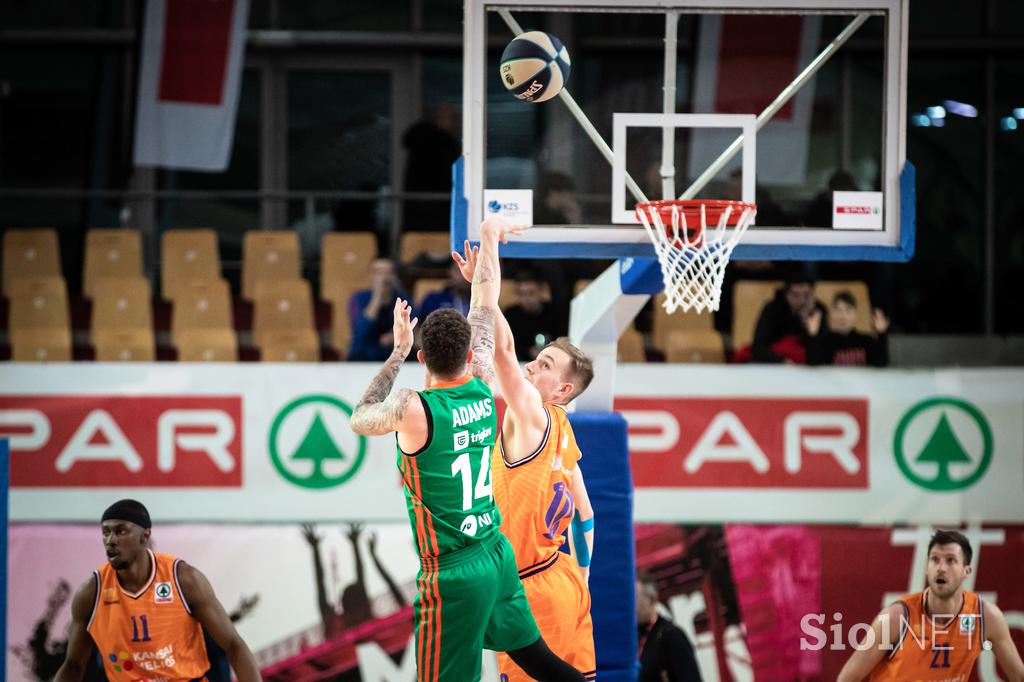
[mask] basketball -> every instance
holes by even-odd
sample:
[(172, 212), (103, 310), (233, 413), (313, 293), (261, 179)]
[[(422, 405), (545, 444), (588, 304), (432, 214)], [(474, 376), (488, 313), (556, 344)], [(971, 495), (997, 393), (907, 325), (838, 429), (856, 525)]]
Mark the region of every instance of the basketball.
[(544, 102), (556, 96), (562, 89), (569, 76), (570, 68), (570, 59), (567, 49), (556, 37), (542, 31), (529, 31), (518, 36), (509, 43), (502, 54), (500, 70), (501, 79), (506, 89), (519, 99), (534, 103)]

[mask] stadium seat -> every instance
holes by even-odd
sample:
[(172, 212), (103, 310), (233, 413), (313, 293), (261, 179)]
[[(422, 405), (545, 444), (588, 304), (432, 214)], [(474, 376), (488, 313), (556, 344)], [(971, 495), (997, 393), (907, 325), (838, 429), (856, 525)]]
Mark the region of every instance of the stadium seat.
[(92, 330), (94, 337), (99, 332), (145, 330), (152, 336), (152, 319), (149, 281), (141, 277), (134, 278), (100, 279), (95, 284), (92, 312)]
[(175, 344), (177, 348), (179, 361), (186, 362), (234, 362), (238, 359), (237, 341), (234, 331), (229, 328), (211, 328), (207, 329), (193, 328), (180, 335)]
[(514, 280), (510, 279), (502, 279), (499, 292), (499, 299), (498, 304), (500, 309), (503, 310), (517, 303), (516, 285)]
[(232, 316), (230, 292), (227, 282), (223, 280), (205, 281), (196, 281), (182, 282), (178, 287), (176, 298), (173, 303), (171, 329), (174, 345), (180, 347), (180, 342), (196, 330), (232, 330)]
[(24, 229), (9, 229), (4, 232), (3, 243), (3, 296), (10, 298), (11, 284), (14, 280), (24, 277), (61, 277), (59, 244), (56, 231), (51, 228), (26, 228)]
[(242, 298), (248, 301), (253, 301), (256, 294), (256, 286), (259, 282), (287, 280), (298, 280), (301, 276), (301, 255), (298, 234), (293, 231), (249, 231), (244, 234), (243, 249)]
[(16, 362), (64, 362), (72, 360), (71, 337), (68, 329), (60, 327), (10, 330), (12, 360)]
[(71, 339), (66, 284), (61, 276), (16, 278), (11, 282), (9, 316), (9, 326), (13, 361), (71, 361)]
[(630, 326), (623, 332), (618, 341), (618, 362), (645, 362), (646, 358), (643, 335), (638, 331), (634, 327)]
[(369, 265), (377, 256), (377, 244), (375, 236), (369, 232), (357, 232), (343, 233), (333, 232), (324, 235), (321, 248), (320, 299), (331, 302), (338, 301), (345, 291), (351, 291), (353, 283), (359, 288), (365, 288), (369, 280)]
[(406, 263), (412, 261), (423, 252), (439, 259), (448, 256), (450, 252), (451, 239), (449, 232), (411, 232), (402, 235), (401, 240), (400, 254), (401, 262)]
[(652, 332), (654, 346), (663, 351), (667, 351), (668, 337), (672, 331), (697, 331), (713, 329), (714, 318), (713, 313), (706, 311), (699, 313), (693, 311), (685, 312), (680, 308), (671, 314), (664, 309), (665, 294), (663, 292), (654, 297), (653, 308)]
[(209, 229), (172, 229), (164, 232), (161, 239), (161, 288), (163, 300), (174, 301), (180, 288), (183, 284), (194, 281), (207, 282), (221, 280), (221, 265), (216, 231)]
[(261, 362), (317, 362), (319, 358), (319, 343), (315, 332), (311, 329), (298, 329), (294, 330), (276, 330), (267, 333), (264, 343), (261, 347)]
[(835, 294), (844, 291), (849, 291), (853, 296), (856, 302), (857, 314), (855, 325), (856, 330), (865, 334), (875, 334), (871, 323), (872, 311), (868, 285), (862, 281), (818, 281), (815, 287), (815, 295), (826, 307), (830, 307)]
[(350, 284), (351, 288), (342, 289), (342, 297), (331, 305), (331, 346), (341, 354), (342, 360), (346, 357), (351, 337), (351, 325), (348, 312), (349, 299), (357, 290), (365, 288), (365, 284), (361, 285)]
[(96, 360), (103, 362), (116, 362), (120, 361), (135, 362), (151, 362), (155, 360), (155, 344), (152, 329), (106, 329), (93, 332), (93, 341), (96, 353)]
[(89, 229), (86, 236), (83, 282), (83, 295), (90, 299), (95, 298), (97, 281), (107, 278), (138, 278), (143, 276), (141, 241), (139, 230), (114, 228), (116, 229)]
[(725, 363), (725, 357), (723, 340), (719, 332), (712, 329), (702, 330), (676, 330), (669, 332), (666, 353), (666, 360), (670, 363)]
[(27, 277), (14, 280), (10, 288), (9, 326), (11, 330), (21, 330), (58, 327), (69, 328), (68, 296), (64, 279), (58, 275), (48, 277)]
[(784, 285), (782, 281), (741, 280), (735, 283), (733, 305), (732, 344), (735, 350), (751, 344), (759, 315), (765, 304), (772, 300), (777, 289)]
[(300, 332), (309, 331), (314, 334), (313, 302), (309, 282), (300, 279), (260, 282), (255, 291), (253, 326), (254, 345), (261, 349), (268, 335), (283, 332)]

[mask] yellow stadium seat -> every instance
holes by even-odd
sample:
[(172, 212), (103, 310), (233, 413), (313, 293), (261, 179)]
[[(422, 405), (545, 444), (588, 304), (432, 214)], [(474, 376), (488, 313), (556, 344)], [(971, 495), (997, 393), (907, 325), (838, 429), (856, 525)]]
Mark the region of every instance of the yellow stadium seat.
[(673, 331), (668, 333), (668, 346), (666, 350), (666, 361), (672, 363), (725, 363), (725, 355), (722, 337), (716, 330), (703, 330)]
[(262, 349), (266, 336), (273, 332), (308, 331), (315, 334), (314, 329), (313, 306), (310, 285), (306, 280), (297, 279), (266, 282), (260, 283), (255, 292), (254, 305), (253, 330), (254, 345)]
[(25, 277), (61, 277), (59, 245), (56, 229), (48, 228), (25, 228), (23, 229), (9, 229), (4, 232), (3, 243), (3, 296), (10, 298), (10, 285), (14, 280)]
[(47, 327), (17, 330), (11, 329), (10, 334), (12, 350), (12, 360), (16, 362), (63, 362), (72, 360), (70, 330), (66, 327)]
[(161, 257), (162, 295), (165, 300), (174, 301), (180, 288), (186, 283), (195, 281), (204, 282), (221, 280), (221, 266), (217, 236), (215, 230), (203, 228), (201, 229), (173, 229), (164, 232), (161, 239)]
[(375, 236), (369, 232), (360, 232), (344, 233), (333, 232), (324, 235), (321, 248), (320, 299), (327, 301), (338, 301), (344, 290), (349, 290), (354, 283), (359, 289), (368, 286), (370, 264), (377, 256), (377, 244)]
[(630, 325), (623, 333), (618, 340), (618, 362), (645, 362), (646, 358), (643, 335)]
[(311, 329), (286, 331), (276, 330), (268, 334), (261, 350), (261, 362), (317, 362), (319, 358), (319, 343), (315, 332)]
[(451, 238), (449, 232), (410, 232), (402, 235), (401, 239), (400, 256), (402, 262), (406, 263), (413, 260), (423, 252), (439, 258), (450, 255)]
[(179, 285), (176, 298), (173, 304), (171, 325), (172, 337), (177, 346), (179, 339), (197, 329), (212, 330), (232, 330), (232, 317), (230, 291), (227, 282), (221, 279), (213, 281), (189, 281)]
[(89, 229), (86, 236), (83, 282), (83, 293), (86, 298), (94, 298), (98, 280), (111, 278), (140, 278), (143, 274), (142, 252), (140, 231), (131, 229)]
[(152, 362), (155, 358), (155, 344), (152, 329), (129, 329), (119, 330), (107, 329), (93, 332), (93, 338), (97, 361), (106, 362)]
[(298, 280), (301, 276), (301, 255), (298, 234), (293, 231), (249, 231), (244, 236), (243, 249), (242, 298), (251, 301), (256, 296), (256, 287), (259, 282), (287, 280)]
[(227, 328), (219, 328), (211, 329), (193, 328), (180, 335), (175, 344), (177, 348), (179, 361), (186, 362), (233, 362), (237, 360), (237, 342), (234, 330)]
[(141, 277), (136, 278), (100, 279), (94, 284), (94, 296), (92, 312), (92, 330), (94, 335), (101, 331), (145, 330), (152, 333), (152, 321), (149, 280)]
[(661, 293), (654, 297), (652, 331), (654, 346), (663, 351), (666, 351), (669, 334), (673, 331), (690, 331), (711, 330), (714, 326), (714, 320), (713, 313), (709, 311), (698, 313), (694, 311), (685, 312), (680, 308), (671, 314), (664, 309), (665, 294)]

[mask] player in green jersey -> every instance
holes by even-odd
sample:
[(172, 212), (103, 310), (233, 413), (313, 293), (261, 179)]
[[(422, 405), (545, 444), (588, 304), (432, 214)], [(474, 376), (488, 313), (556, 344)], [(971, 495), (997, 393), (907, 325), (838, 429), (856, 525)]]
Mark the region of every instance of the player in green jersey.
[(493, 380), (494, 318), (500, 282), (496, 243), (521, 230), (499, 221), (487, 221), (481, 226), (482, 240), (468, 320), (452, 309), (441, 309), (429, 315), (422, 326), (420, 358), (430, 372), (427, 391), (402, 389), (391, 395), (392, 386), (413, 344), (413, 330), (417, 323), (406, 300), (397, 299), (394, 312), (394, 351), (368, 387), (352, 415), (352, 430), (365, 436), (397, 432), (398, 466), (402, 474), (409, 516), (421, 562), (417, 580), (418, 593), (414, 609), (418, 682), (471, 682), (480, 679), (483, 648), (507, 652), (533, 679), (583, 682), (584, 676), (552, 653), (541, 638), (521, 585), (511, 545), (499, 531), (500, 517), (490, 489), (490, 451), (498, 429), (491, 384)]

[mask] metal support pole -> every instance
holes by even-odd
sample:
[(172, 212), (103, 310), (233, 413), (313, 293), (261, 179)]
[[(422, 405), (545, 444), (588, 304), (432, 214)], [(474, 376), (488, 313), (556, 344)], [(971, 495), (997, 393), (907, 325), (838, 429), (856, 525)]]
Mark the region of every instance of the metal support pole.
[[(677, 69), (677, 43), (679, 11), (667, 11), (665, 29), (665, 50), (663, 96), (663, 112), (667, 115), (675, 113)], [(675, 196), (675, 170), (674, 166), (675, 152), (675, 126), (665, 126), (663, 130), (662, 149), (662, 161), (660, 171), (663, 199), (670, 199)]]
[[(757, 118), (757, 130), (761, 129), (799, 90), (836, 52), (865, 22), (870, 17), (866, 13), (857, 15), (851, 23), (839, 33), (835, 39), (795, 78)], [(743, 138), (741, 134), (720, 156), (717, 160), (708, 167), (679, 198), (690, 199), (700, 192), (735, 155), (742, 147)]]

